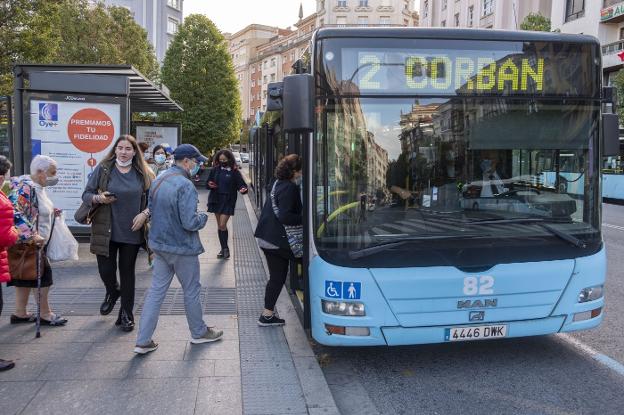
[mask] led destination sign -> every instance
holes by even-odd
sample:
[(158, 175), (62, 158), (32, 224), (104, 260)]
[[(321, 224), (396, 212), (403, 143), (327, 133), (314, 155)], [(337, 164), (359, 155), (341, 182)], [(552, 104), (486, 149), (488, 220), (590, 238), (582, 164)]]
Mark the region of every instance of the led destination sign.
[(341, 40), (347, 44), (331, 44), (331, 39), (324, 46), (322, 69), (328, 76), (324, 77), (330, 88), (340, 94), (453, 95), (500, 96), (544, 96), (593, 97), (597, 95), (597, 78), (599, 74), (599, 60), (594, 58), (594, 47), (590, 44), (455, 41), (452, 49), (447, 47), (430, 47), (436, 41), (431, 41), (423, 48), (401, 47), (404, 43), (418, 44), (418, 40), (395, 39), (386, 40), (389, 47), (375, 47), (369, 44), (358, 47), (355, 39)]
[[(405, 88), (418, 91), (430, 89), (446, 92), (459, 90), (463, 92), (479, 91), (484, 92), (503, 92), (510, 89), (513, 93), (523, 92), (538, 93), (543, 92), (544, 67), (544, 58), (539, 58), (532, 61), (527, 58), (521, 58), (516, 61), (510, 57), (501, 62), (497, 62), (490, 58), (484, 57), (471, 58), (467, 57), (457, 57), (451, 58), (444, 55), (416, 55), (404, 57), (403, 69)], [(362, 73), (357, 79), (359, 88), (365, 90), (377, 90), (387, 88), (387, 73), (384, 83), (384, 76), (377, 80), (377, 75), (382, 73), (384, 55), (363, 52), (359, 54), (359, 66)], [(401, 66), (393, 63), (387, 63), (391, 66)]]

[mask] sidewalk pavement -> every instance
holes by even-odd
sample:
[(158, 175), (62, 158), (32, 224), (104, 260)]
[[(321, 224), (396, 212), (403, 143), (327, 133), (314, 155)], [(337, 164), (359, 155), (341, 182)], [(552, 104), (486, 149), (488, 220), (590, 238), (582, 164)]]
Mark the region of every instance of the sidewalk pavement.
[[(0, 357), (16, 361), (15, 369), (0, 373), (0, 413), (5, 414), (243, 414), (339, 414), (333, 398), (288, 296), (284, 290), (278, 303), (278, 310), (288, 324), (282, 328), (260, 328), (255, 323), (261, 309), (257, 306), (264, 293), (262, 284), (266, 281), (266, 266), (252, 236), (255, 220), (248, 197), (240, 197), (235, 217), (230, 222), (230, 242), (233, 258), (227, 261), (217, 259), (216, 223), (212, 215), (201, 235), (206, 251), (200, 258), (203, 308), (205, 321), (224, 330), (224, 340), (210, 344), (192, 345), (184, 312), (183, 294), (175, 278), (164, 303), (154, 340), (160, 344), (158, 350), (145, 356), (137, 356), (133, 352), (137, 332), (124, 333), (114, 326), (119, 306), (108, 316), (100, 316), (99, 307), (105, 292), (97, 272), (95, 257), (89, 253), (87, 244), (80, 244), (80, 261), (54, 264), (54, 285), (49, 296), (53, 309), (70, 319), (66, 327), (42, 327), (42, 337), (36, 340), (34, 324), (9, 325), (9, 317), (14, 308), (14, 289), (4, 289), (5, 306), (0, 321)], [(138, 323), (144, 296), (150, 284), (151, 275), (146, 256), (142, 251), (137, 262), (135, 319)], [(199, 196), (203, 206), (207, 194), (202, 191)]]

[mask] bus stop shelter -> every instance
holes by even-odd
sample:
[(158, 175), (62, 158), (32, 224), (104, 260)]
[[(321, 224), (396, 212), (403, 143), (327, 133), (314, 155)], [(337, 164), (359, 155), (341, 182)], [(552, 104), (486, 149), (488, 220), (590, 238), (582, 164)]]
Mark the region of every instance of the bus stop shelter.
[(30, 162), (33, 156), (39, 154), (48, 155), (57, 161), (59, 173), (59, 184), (47, 190), (56, 206), (66, 212), (66, 220), (70, 226), (81, 226), (73, 221), (73, 214), (80, 204), (80, 197), (88, 179), (96, 166), (110, 150), (116, 138), (131, 131), (132, 113), (150, 113), (182, 111), (180, 105), (170, 98), (168, 89), (164, 86), (159, 87), (130, 65), (49, 65), (19, 64), (14, 66), (14, 125), (12, 137), (9, 141), (9, 153), (13, 162), (15, 174), (28, 173)]

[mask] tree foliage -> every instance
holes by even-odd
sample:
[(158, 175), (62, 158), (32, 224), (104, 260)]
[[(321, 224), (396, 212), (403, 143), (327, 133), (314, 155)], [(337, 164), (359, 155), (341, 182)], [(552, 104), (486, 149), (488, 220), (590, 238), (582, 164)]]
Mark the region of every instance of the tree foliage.
[[(10, 94), (12, 90), (12, 63), (16, 61), (27, 61), (37, 58), (43, 63), (49, 63), (54, 52), (54, 47), (48, 48), (47, 41), (51, 33), (50, 27), (45, 28), (45, 20), (39, 18), (37, 11), (41, 8), (44, 2), (40, 0), (13, 0), (0, 2), (0, 95)], [(33, 30), (34, 22), (43, 30), (40, 32)]]
[(519, 25), (522, 30), (536, 31), (540, 31), (551, 32), (551, 21), (549, 18), (545, 17), (538, 13), (530, 13), (525, 17), (524, 21)]
[(617, 94), (617, 112), (621, 125), (624, 121), (624, 70), (620, 69), (616, 75), (613, 84), (615, 86)]
[(183, 107), (184, 112), (163, 114), (160, 119), (164, 121), (180, 122), (182, 126), (182, 135), (185, 142), (194, 144), (202, 151), (210, 152), (214, 149), (223, 147), (239, 138), (241, 107), (236, 78), (226, 41), (213, 22), (203, 15), (194, 14), (185, 18), (170, 46), (164, 60), (162, 70), (162, 81), (171, 90), (171, 97)]
[(146, 31), (135, 22), (130, 12), (122, 7), (107, 7), (100, 3), (93, 3), (88, 0), (13, 0), (6, 2), (0, 2), (0, 94), (10, 94), (12, 90), (12, 78), (11, 67), (14, 62), (43, 64), (48, 63), (71, 64), (131, 64), (149, 78), (156, 79), (158, 75), (158, 65), (153, 48), (148, 40)]

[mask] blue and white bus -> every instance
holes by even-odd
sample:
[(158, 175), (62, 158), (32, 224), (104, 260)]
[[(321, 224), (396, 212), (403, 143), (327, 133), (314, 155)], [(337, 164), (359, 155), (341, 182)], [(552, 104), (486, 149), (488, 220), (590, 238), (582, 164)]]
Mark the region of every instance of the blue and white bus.
[(546, 33), (402, 28), (326, 28), (315, 32), (310, 49), (310, 73), (286, 76), (283, 83), (270, 85), (268, 109), (281, 110), (280, 129), (299, 138), (307, 170), (303, 189), (307, 251), (303, 263), (303, 294), (306, 319), (313, 338), (321, 344), (344, 346), (420, 344), (528, 336), (588, 329), (601, 323), (604, 308), (605, 252), (601, 234), (601, 189), (600, 172), (603, 149), (617, 145), (617, 116), (602, 110), (612, 91), (602, 88), (600, 44), (591, 36)]

